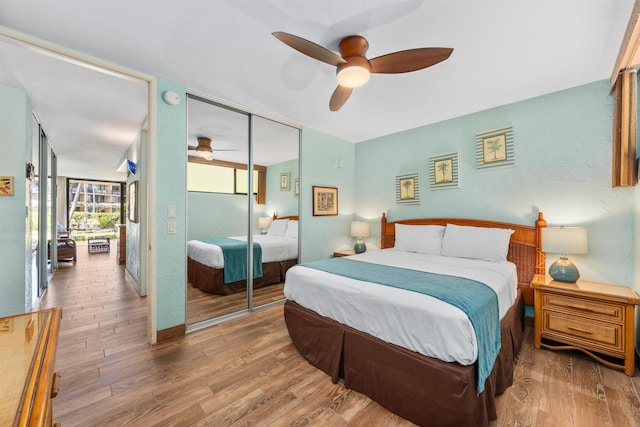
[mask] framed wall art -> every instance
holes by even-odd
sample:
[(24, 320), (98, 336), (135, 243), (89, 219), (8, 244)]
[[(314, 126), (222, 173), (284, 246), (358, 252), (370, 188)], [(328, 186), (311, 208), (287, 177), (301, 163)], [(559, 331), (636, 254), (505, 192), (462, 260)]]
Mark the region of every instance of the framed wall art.
[(396, 177), (396, 204), (418, 204), (420, 201), (420, 178), (419, 173), (411, 173), (409, 174), (400, 175)]
[(338, 215), (338, 188), (333, 187), (312, 186), (313, 198), (313, 216), (323, 216)]
[(128, 214), (128, 218), (130, 222), (137, 223), (138, 221), (138, 194), (137, 196), (138, 190), (138, 181), (134, 181), (129, 184), (128, 191), (128, 208), (127, 206)]
[(513, 127), (506, 127), (476, 134), (476, 147), (477, 169), (485, 169), (495, 167), (510, 166), (514, 164), (514, 150)]
[(290, 189), (290, 172), (282, 172), (284, 173), (280, 173), (280, 190), (283, 191), (289, 191)]
[(434, 156), (429, 158), (429, 179), (430, 189), (443, 189), (459, 187), (459, 161), (458, 152)]
[(14, 194), (14, 177), (12, 176), (0, 176), (0, 196), (13, 196)]

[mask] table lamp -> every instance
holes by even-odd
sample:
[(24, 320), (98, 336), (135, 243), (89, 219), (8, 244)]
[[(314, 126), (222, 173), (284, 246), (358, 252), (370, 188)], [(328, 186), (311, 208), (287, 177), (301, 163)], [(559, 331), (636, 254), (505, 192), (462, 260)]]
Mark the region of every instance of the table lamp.
[(579, 272), (575, 265), (568, 259), (567, 254), (588, 254), (587, 236), (586, 229), (581, 227), (547, 227), (542, 229), (542, 252), (549, 253), (561, 254), (560, 258), (551, 265), (549, 269), (550, 276), (555, 280), (563, 282), (572, 283), (576, 282), (580, 277)]
[(356, 237), (356, 242), (354, 246), (355, 253), (359, 254), (366, 251), (366, 246), (363, 239), (370, 236), (371, 223), (360, 221), (352, 221), (351, 224), (351, 236)]
[(269, 217), (260, 217), (258, 220), (258, 224), (260, 229), (262, 229), (261, 234), (266, 234), (269, 227), (271, 223), (271, 218)]

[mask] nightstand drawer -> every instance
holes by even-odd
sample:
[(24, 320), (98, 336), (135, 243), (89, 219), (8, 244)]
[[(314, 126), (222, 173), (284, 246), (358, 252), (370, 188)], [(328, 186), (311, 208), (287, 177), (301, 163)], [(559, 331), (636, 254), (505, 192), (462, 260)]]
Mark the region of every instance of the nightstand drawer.
[(550, 293), (545, 293), (543, 297), (543, 308), (548, 309), (561, 310), (571, 314), (581, 315), (613, 322), (624, 322), (624, 305), (606, 303), (601, 301), (593, 301), (583, 298), (576, 298), (569, 296)]
[(568, 342), (573, 342), (596, 350), (620, 353), (624, 352), (622, 333), (622, 325), (613, 323), (601, 322), (554, 311), (543, 310), (543, 328), (542, 335), (554, 340), (554, 336)]

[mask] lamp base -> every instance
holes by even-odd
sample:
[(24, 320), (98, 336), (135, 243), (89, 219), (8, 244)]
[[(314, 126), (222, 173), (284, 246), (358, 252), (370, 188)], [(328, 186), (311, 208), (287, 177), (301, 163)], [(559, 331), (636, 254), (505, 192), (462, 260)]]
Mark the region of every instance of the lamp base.
[(364, 242), (362, 241), (358, 241), (354, 246), (354, 250), (356, 254), (364, 253), (366, 250), (366, 246)]
[(579, 272), (575, 265), (565, 256), (561, 256), (560, 258), (551, 265), (549, 269), (549, 273), (552, 278), (557, 281), (569, 283), (574, 283), (580, 278)]

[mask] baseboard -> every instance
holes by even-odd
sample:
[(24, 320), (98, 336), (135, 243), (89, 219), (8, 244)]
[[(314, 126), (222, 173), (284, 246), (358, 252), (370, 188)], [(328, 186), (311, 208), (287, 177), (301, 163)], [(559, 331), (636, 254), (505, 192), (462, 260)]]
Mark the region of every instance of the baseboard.
[(171, 340), (175, 338), (184, 336), (186, 333), (186, 324), (180, 324), (169, 328), (157, 331), (157, 343), (160, 343)]

